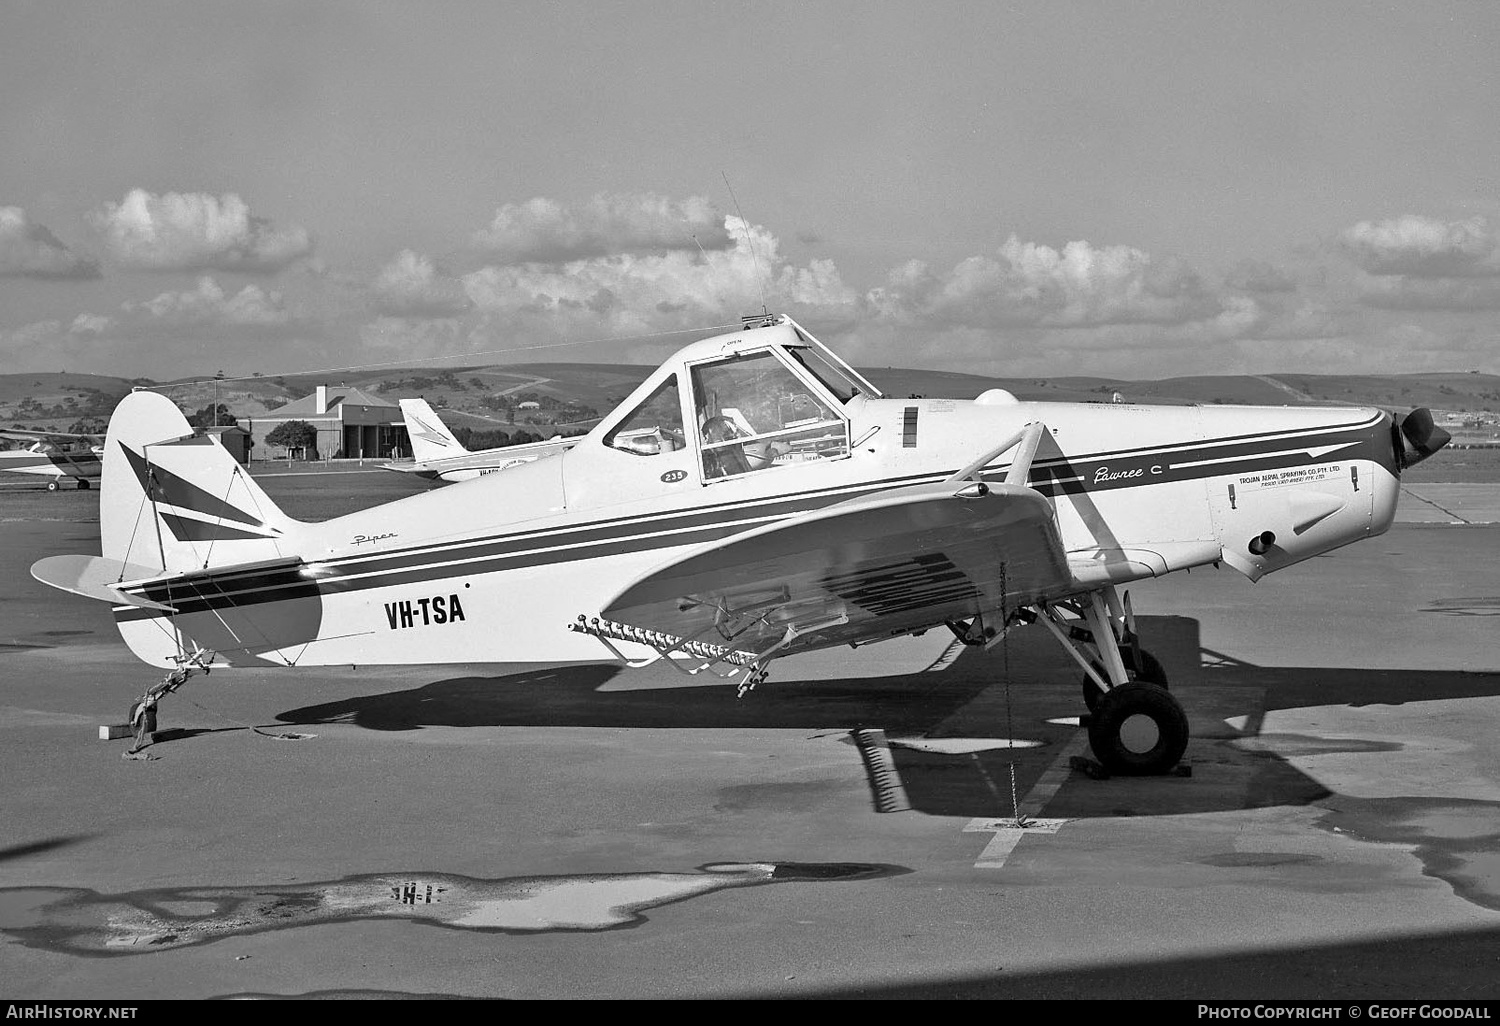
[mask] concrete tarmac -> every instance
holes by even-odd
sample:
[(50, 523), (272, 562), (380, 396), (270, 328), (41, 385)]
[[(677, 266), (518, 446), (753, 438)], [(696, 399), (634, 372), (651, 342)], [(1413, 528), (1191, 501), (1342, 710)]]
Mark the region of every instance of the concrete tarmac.
[[(1478, 522), (1500, 507), (1500, 486), (1470, 486), (1464, 497), (1413, 485), (1391, 532), (1251, 583), (1228, 570), (1181, 573), (1130, 589), (1145, 643), (1161, 660), (1194, 728), (1183, 777), (1097, 780), (1071, 769), (1070, 756), (1087, 753), (1078, 670), (1038, 627), (986, 652), (955, 649), (945, 633), (782, 660), (752, 694), (665, 668), (464, 666), (211, 672), (167, 699), (149, 760), (122, 759), (130, 741), (98, 738), (158, 676), (123, 649), (105, 607), (33, 583), (26, 568), (52, 552), (98, 552), (87, 495), (49, 494), (50, 507), (0, 502), (0, 970), (0, 997), (25, 1000), (270, 997), (671, 998), (887, 998), (1494, 999), (1500, 996), (1500, 633), (1500, 526)], [(1421, 522), (1439, 502), (1472, 522)]]

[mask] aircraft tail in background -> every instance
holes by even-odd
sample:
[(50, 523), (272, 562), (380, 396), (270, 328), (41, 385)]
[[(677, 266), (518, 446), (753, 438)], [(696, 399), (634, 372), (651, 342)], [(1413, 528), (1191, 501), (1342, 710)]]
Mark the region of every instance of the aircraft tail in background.
[(418, 463), (468, 454), (469, 450), (461, 444), (423, 398), (404, 398), (399, 401), (408, 434), (412, 443), (412, 457)]

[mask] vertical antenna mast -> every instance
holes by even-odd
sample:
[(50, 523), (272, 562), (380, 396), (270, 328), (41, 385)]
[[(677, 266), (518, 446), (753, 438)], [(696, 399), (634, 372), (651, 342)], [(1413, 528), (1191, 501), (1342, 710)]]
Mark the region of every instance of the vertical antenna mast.
[(740, 218), (747, 243), (750, 249), (758, 287), (762, 301), (763, 315), (770, 317), (766, 301), (764, 284), (759, 267), (757, 254), (752, 237), (748, 229), (748, 222), (744, 217), (726, 173), (721, 171), (737, 213)]

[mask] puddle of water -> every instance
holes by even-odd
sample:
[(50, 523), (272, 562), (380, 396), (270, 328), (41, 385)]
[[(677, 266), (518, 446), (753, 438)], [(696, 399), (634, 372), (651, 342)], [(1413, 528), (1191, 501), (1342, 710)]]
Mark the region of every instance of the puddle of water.
[(1200, 860), (1201, 864), (1227, 868), (1238, 867), (1268, 867), (1315, 863), (1321, 861), (1321, 857), (1315, 855), (1280, 852), (1235, 852), (1216, 855)]
[(1433, 809), (1415, 810), (1404, 822), (1429, 837), (1448, 839), (1474, 839), (1484, 837), (1500, 836), (1500, 808), (1438, 807)]
[(84, 890), (34, 889), (0, 891), (0, 928), (24, 945), (75, 954), (122, 955), (183, 947), (269, 930), (351, 920), (403, 918), (451, 928), (521, 933), (601, 930), (643, 923), (645, 910), (725, 889), (791, 882), (834, 882), (908, 873), (901, 867), (858, 863), (714, 863), (684, 874), (662, 872), (480, 879), (441, 874), (360, 876), (320, 883), (258, 887), (200, 887), (106, 895)]
[(1452, 876), (1462, 881), (1465, 886), (1460, 890), (1472, 890), (1493, 896), (1500, 893), (1500, 853), (1489, 851), (1469, 852), (1452, 872)]
[(1500, 839), (1500, 804), (1490, 802), (1405, 798), (1363, 800), (1340, 796), (1320, 825), (1367, 841), (1408, 845), (1421, 862), (1424, 874), (1446, 881), (1457, 896), (1487, 909), (1500, 910), (1500, 854), (1495, 850)]

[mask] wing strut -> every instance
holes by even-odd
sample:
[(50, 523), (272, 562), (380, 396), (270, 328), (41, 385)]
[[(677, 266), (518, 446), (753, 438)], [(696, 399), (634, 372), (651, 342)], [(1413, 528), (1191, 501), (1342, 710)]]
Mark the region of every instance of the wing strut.
[(1041, 421), (1031, 423), (948, 478), (945, 483), (954, 483), (967, 480), (980, 481), (983, 469), (1000, 456), (1014, 447), (1018, 447), (1015, 457), (1007, 473), (1005, 483), (1024, 487), (1042, 434), (1047, 429)]

